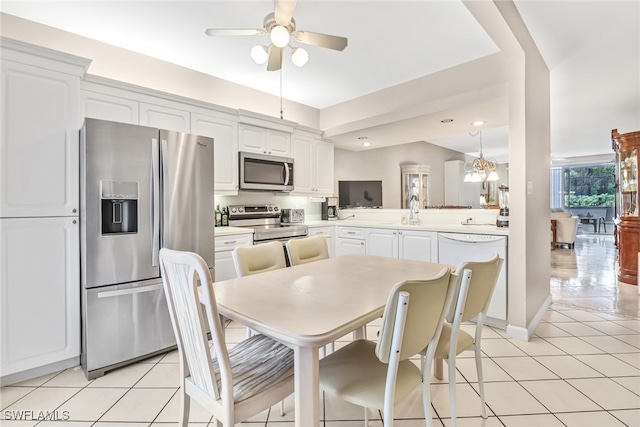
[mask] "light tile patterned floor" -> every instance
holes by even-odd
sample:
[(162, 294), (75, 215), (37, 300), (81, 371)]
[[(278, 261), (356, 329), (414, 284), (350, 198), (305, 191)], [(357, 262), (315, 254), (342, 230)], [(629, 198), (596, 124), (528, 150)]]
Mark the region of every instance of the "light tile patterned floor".
[[(640, 320), (637, 316), (615, 313), (608, 301), (601, 311), (596, 311), (589, 300), (588, 307), (580, 308), (580, 299), (573, 305), (570, 299), (561, 298), (546, 314), (531, 341), (523, 342), (506, 338), (503, 331), (486, 327), (483, 333), (483, 361), (488, 420), (482, 420), (474, 360), (471, 353), (458, 357), (456, 382), (458, 426), (509, 427), (557, 426), (578, 427), (640, 426)], [(88, 382), (79, 368), (70, 369), (0, 389), (1, 426), (81, 427), (175, 426), (178, 415), (178, 363), (175, 351), (112, 372)], [(363, 409), (326, 395), (321, 402), (322, 423), (328, 427), (353, 427), (362, 425)], [(425, 426), (420, 393), (416, 392), (396, 406), (397, 427)], [(451, 426), (446, 371), (443, 381), (432, 380), (432, 393), (434, 426)], [(293, 427), (293, 400), (289, 397), (286, 401), (287, 414), (281, 418), (277, 407), (241, 424), (245, 426)], [(59, 419), (69, 414), (69, 421), (46, 422), (10, 420), (17, 411), (55, 411)], [(211, 416), (193, 403), (189, 425), (202, 427), (210, 425)], [(244, 337), (244, 327), (232, 323), (228, 328), (227, 339), (232, 344)], [(382, 426), (380, 415), (372, 412), (370, 426)], [(369, 327), (369, 336), (374, 337), (377, 328), (375, 324)], [(625, 307), (634, 302), (625, 295)], [(580, 244), (577, 249), (569, 253), (580, 254)], [(473, 325), (464, 325), (465, 329), (473, 329)]]

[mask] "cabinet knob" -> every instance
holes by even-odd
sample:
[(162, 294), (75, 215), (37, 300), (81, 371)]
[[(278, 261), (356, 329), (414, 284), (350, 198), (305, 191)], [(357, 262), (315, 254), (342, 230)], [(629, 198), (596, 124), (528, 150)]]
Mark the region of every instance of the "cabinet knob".
[(76, 224), (77, 222), (78, 221), (74, 220), (73, 219), (72, 224)]
[(77, 211), (77, 209), (72, 209), (72, 213), (76, 213)]

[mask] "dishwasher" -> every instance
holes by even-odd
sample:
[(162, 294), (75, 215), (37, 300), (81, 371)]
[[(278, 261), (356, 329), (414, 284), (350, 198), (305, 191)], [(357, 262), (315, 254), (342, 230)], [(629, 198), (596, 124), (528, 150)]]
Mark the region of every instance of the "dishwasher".
[(438, 262), (444, 264), (458, 265), (467, 261), (486, 261), (492, 254), (496, 253), (504, 260), (488, 310), (485, 324), (505, 329), (507, 324), (507, 236), (478, 234), (452, 233), (438, 233)]

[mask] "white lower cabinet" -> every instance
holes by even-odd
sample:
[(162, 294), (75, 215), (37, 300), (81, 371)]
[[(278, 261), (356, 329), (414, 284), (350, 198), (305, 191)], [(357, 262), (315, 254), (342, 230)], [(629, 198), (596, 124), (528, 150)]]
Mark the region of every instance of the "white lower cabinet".
[(337, 227), (337, 235), (335, 247), (335, 256), (339, 256), (353, 254), (366, 254), (366, 238), (364, 229), (353, 227)]
[(79, 222), (77, 217), (50, 217), (46, 218), (28, 218), (0, 219), (1, 248), (0, 253), (0, 358), (0, 374), (3, 385), (31, 377), (18, 378), (19, 373), (40, 368), (39, 375), (79, 364), (80, 350), (80, 295)]
[(253, 245), (253, 234), (237, 234), (238, 235), (215, 236), (215, 274), (214, 281), (217, 282), (225, 280), (232, 279), (237, 277), (232, 257), (232, 252), (237, 247)]
[(333, 230), (334, 230), (333, 226), (324, 226), (322, 227), (310, 227), (308, 235), (309, 237), (314, 236), (324, 236), (327, 242), (328, 249), (330, 258), (335, 256), (334, 240), (333, 235), (334, 234)]
[(398, 241), (399, 252), (398, 256), (403, 259), (418, 260), (418, 261), (437, 262), (438, 260), (437, 232), (425, 231), (399, 230)]
[(398, 231), (391, 229), (366, 229), (367, 249), (366, 253), (369, 255), (391, 257), (398, 258)]
[[(343, 233), (338, 232), (338, 238), (336, 246), (336, 252), (354, 253), (353, 251), (349, 252), (354, 240), (364, 240), (364, 244), (360, 246), (365, 248), (364, 254), (372, 255), (432, 262), (438, 262), (438, 233), (431, 231), (408, 230), (406, 229), (339, 227), (339, 230), (344, 228)], [(344, 253), (337, 254), (344, 255)]]

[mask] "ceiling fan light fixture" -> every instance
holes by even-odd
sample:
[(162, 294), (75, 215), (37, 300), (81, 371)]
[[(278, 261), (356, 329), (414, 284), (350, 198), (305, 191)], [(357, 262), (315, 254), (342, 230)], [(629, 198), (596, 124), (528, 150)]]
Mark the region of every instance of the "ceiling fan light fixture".
[(302, 48), (292, 48), (292, 61), (296, 66), (301, 67), (305, 65), (308, 62), (309, 56), (306, 50)]
[(254, 62), (259, 65), (266, 63), (266, 62), (268, 58), (268, 50), (266, 46), (260, 45), (256, 45), (250, 50), (250, 55)]
[(282, 48), (288, 45), (290, 40), (290, 33), (286, 27), (279, 25), (273, 27), (270, 33), (271, 42), (277, 47)]

